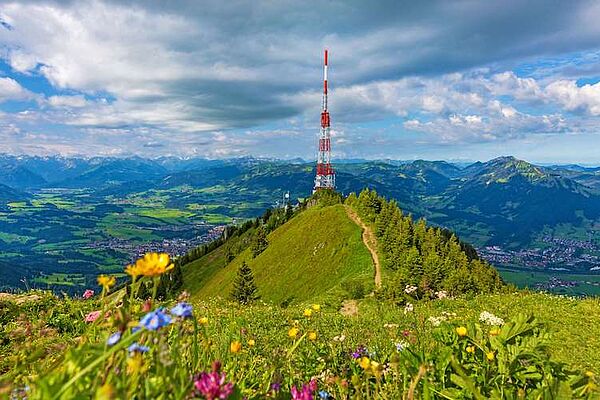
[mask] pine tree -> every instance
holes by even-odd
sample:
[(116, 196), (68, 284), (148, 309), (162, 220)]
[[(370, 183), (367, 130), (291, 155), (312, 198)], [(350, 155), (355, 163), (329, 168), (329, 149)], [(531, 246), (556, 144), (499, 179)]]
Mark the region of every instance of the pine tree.
[(267, 234), (265, 228), (261, 225), (256, 231), (251, 244), (251, 250), (253, 257), (257, 257), (260, 254), (267, 248), (268, 244)]
[(240, 265), (231, 295), (232, 298), (243, 304), (246, 304), (256, 300), (259, 298), (258, 289), (255, 283), (252, 271), (245, 261)]

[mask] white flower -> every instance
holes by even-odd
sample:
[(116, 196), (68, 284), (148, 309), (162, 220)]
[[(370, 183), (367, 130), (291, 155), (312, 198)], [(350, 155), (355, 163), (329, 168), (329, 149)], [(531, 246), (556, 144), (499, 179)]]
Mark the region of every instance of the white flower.
[(395, 343), (396, 348), (398, 352), (400, 352), (404, 350), (405, 348), (409, 347), (409, 343), (406, 341), (402, 340), (402, 341)]
[(414, 308), (413, 304), (409, 303), (407, 303), (405, 307), (404, 312), (406, 314), (413, 311), (414, 309)]
[(393, 329), (398, 328), (399, 325), (397, 324), (390, 323), (386, 323), (385, 325), (384, 323), (384, 328), (386, 328)]
[(405, 289), (405, 293), (410, 294), (416, 291), (417, 289), (417, 287), (412, 285), (406, 285)]
[(445, 317), (434, 317), (432, 316), (428, 318), (428, 321), (434, 326), (438, 326), (442, 323), (441, 322), (445, 320)]
[(448, 297), (448, 293), (447, 292), (442, 290), (443, 291), (439, 291), (435, 292), (435, 296), (439, 299), (443, 299)]
[(488, 325), (496, 326), (500, 326), (504, 324), (504, 320), (486, 311), (482, 311), (479, 318), (480, 321), (485, 323)]
[(337, 336), (333, 337), (333, 341), (339, 342), (343, 342), (345, 339), (346, 338), (344, 334)]

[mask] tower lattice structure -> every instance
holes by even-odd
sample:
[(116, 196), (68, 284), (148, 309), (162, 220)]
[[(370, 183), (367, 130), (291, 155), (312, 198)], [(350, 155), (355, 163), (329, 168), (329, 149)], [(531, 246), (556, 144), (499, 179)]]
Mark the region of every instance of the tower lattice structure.
[(314, 191), (325, 189), (333, 190), (335, 187), (335, 173), (331, 163), (331, 145), (330, 122), (330, 117), (328, 109), (328, 50), (324, 50), (324, 70), (323, 93), (321, 119), (321, 123), (315, 180)]

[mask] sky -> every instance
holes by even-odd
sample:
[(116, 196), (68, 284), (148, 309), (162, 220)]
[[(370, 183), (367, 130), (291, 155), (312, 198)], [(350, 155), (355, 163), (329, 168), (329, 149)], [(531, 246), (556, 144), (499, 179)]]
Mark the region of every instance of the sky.
[(320, 118), (323, 48), (329, 48), (329, 109), (331, 114), (333, 158), (483, 160), (509, 154), (532, 162), (600, 164), (600, 1), (474, 1), (336, 1), (219, 1), (3, 1), (0, 5), (0, 151), (10, 154), (84, 156), (171, 156), (220, 158), (244, 156), (315, 159)]

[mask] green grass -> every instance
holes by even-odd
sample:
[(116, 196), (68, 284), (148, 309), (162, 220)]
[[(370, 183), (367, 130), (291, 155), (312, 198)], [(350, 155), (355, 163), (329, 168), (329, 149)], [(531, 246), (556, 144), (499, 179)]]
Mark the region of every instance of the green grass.
[(34, 239), (33, 237), (15, 234), (4, 232), (0, 232), (0, 241), (2, 241), (6, 243), (19, 243), (24, 244), (28, 242), (30, 240)]
[(240, 264), (245, 260), (252, 269), (261, 295), (264, 300), (276, 303), (305, 300), (335, 294), (346, 280), (359, 279), (372, 280), (373, 268), (371, 257), (361, 238), (361, 229), (348, 218), (342, 205), (309, 209), (282, 226), (269, 235), (269, 247), (253, 260), (249, 249), (245, 250), (229, 264), (225, 267), (224, 249), (221, 248), (184, 267), (185, 286), (197, 299), (218, 296), (228, 297)]
[(536, 284), (548, 282), (551, 277), (556, 277), (562, 280), (569, 281), (575, 281), (580, 282), (578, 286), (567, 288), (558, 288), (552, 291), (555, 293), (576, 296), (586, 295), (589, 296), (600, 296), (600, 275), (571, 274), (558, 271), (543, 272), (541, 271), (531, 271), (513, 270), (501, 268), (497, 268), (504, 280), (513, 284), (520, 288), (527, 288), (534, 289)]
[(85, 284), (85, 278), (80, 274), (53, 273), (49, 275), (41, 277), (34, 278), (33, 282), (40, 284), (54, 285), (65, 286), (80, 286)]

